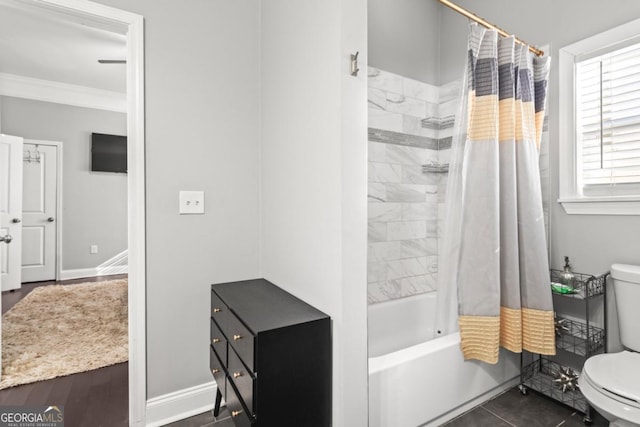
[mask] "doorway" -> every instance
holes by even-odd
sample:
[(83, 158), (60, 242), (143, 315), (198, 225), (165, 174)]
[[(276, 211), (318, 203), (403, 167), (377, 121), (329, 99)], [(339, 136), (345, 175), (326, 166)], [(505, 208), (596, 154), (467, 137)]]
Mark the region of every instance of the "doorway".
[(60, 168), (62, 143), (49, 141), (26, 140), (20, 137), (2, 135), (0, 142), (0, 180), (3, 184), (3, 196), (0, 203), (1, 221), (5, 225), (0, 232), (8, 242), (0, 247), (2, 279), (2, 291), (14, 291), (21, 288), (22, 283), (52, 281), (58, 279), (57, 263), (59, 248), (58, 243), (61, 235), (59, 225), (60, 209), (61, 172)]
[[(128, 174), (127, 178), (129, 271), (128, 303), (129, 311), (129, 362), (128, 366), (129, 380), (129, 421), (131, 425), (145, 425), (146, 390), (145, 359), (145, 266), (144, 145), (144, 114), (143, 55), (143, 20), (142, 16), (92, 2), (70, 2), (65, 0), (11, 1), (2, 2), (12, 7), (34, 10), (39, 13), (52, 14), (80, 25), (91, 25), (125, 35), (127, 44), (126, 65), (127, 94), (126, 99), (128, 149)], [(44, 96), (46, 91), (40, 91), (33, 96)], [(5, 226), (4, 220), (0, 227)]]
[(51, 281), (57, 279), (56, 262), (59, 255), (59, 241), (61, 234), (61, 213), (61, 170), (62, 142), (35, 140), (25, 140), (23, 144), (22, 217), (21, 283)]
[(2, 291), (15, 289), (20, 287), (20, 272), (21, 266), (20, 255), (20, 248), (22, 229), (19, 219), (22, 214), (22, 158), (23, 138), (14, 136), (0, 135), (0, 246), (0, 282)]

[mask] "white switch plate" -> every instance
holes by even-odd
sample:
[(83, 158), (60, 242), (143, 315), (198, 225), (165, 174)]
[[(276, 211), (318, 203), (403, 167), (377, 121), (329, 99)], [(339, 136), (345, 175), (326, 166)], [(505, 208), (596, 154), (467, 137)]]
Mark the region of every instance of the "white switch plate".
[(204, 214), (204, 191), (179, 191), (179, 214)]
[(98, 252), (98, 246), (96, 245), (91, 245), (90, 248), (90, 253), (93, 254), (97, 254)]

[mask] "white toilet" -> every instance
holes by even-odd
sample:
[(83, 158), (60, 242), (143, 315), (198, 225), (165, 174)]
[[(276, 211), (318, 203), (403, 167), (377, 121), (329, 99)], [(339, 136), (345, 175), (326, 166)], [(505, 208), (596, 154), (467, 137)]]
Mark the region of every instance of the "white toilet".
[(589, 358), (585, 363), (579, 379), (579, 387), (588, 402), (602, 415), (610, 421), (610, 426), (621, 427), (640, 427), (640, 266), (614, 264), (611, 268), (611, 274), (616, 300), (621, 340), (625, 350), (618, 353), (601, 354)]

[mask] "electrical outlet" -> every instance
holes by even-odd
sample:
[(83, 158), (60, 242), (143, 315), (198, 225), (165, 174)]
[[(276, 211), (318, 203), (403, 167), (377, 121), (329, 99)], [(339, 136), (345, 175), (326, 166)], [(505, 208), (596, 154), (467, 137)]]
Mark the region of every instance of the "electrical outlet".
[(204, 214), (204, 191), (179, 191), (179, 214)]
[(91, 245), (90, 248), (90, 253), (93, 254), (97, 254), (98, 252), (98, 245)]

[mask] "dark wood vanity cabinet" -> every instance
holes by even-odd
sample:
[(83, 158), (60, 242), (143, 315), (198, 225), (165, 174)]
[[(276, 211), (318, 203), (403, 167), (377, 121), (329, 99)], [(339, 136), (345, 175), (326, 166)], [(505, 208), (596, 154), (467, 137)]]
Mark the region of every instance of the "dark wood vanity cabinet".
[(244, 281), (211, 285), (211, 304), (210, 369), (218, 386), (215, 413), (219, 410), (220, 399), (224, 398), (235, 425), (251, 427), (326, 427), (331, 425), (332, 346), (331, 341), (331, 324), (328, 316), (264, 279)]

